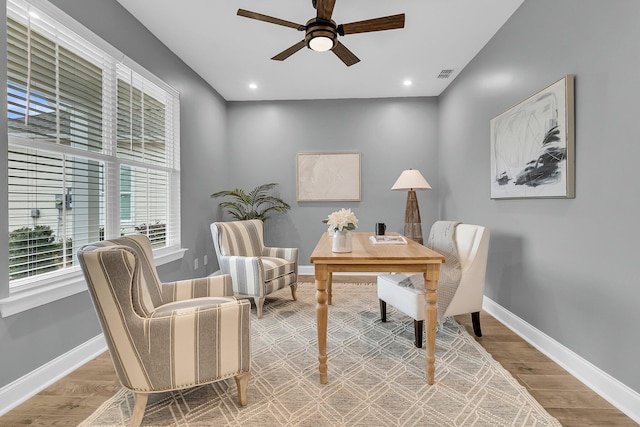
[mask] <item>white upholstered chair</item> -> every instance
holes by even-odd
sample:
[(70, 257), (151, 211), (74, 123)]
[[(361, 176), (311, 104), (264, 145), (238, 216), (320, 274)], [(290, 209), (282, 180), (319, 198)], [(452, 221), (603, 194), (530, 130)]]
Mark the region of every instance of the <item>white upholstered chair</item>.
[(263, 236), (263, 221), (255, 219), (243, 221), (215, 222), (210, 226), (214, 245), (221, 272), (232, 276), (234, 293), (239, 297), (253, 297), (257, 310), (257, 316), (261, 319), (263, 312), (263, 306), (266, 295), (288, 286), (290, 287), (293, 300), (296, 300), (296, 295), (298, 271), (298, 248), (265, 247)]
[[(456, 291), (445, 311), (438, 310), (438, 318), (441, 322), (447, 317), (471, 312), (474, 332), (479, 338), (482, 334), (480, 324), (480, 313), (482, 306), (490, 233), (488, 228), (480, 226), (460, 223), (455, 227), (454, 240), (460, 261), (461, 273), (461, 278)], [(380, 274), (377, 279), (377, 288), (382, 321), (386, 323), (386, 303), (390, 304), (398, 310), (414, 319), (415, 341), (416, 347), (422, 347), (423, 326), (425, 318), (425, 291), (423, 278), (421, 273), (413, 274)], [(440, 268), (447, 268), (446, 261)], [(439, 288), (438, 295), (443, 290)], [(437, 253), (438, 247), (433, 248)]]
[(236, 300), (233, 295), (231, 277), (226, 275), (166, 283), (160, 282), (154, 265), (150, 242), (145, 235), (133, 235), (85, 245), (77, 253), (110, 353), (119, 380), (124, 387), (134, 392), (135, 400), (130, 426), (139, 426), (143, 418), (149, 393), (177, 390), (235, 377), (240, 405), (246, 405), (251, 358), (250, 343), (250, 302), (245, 300)]

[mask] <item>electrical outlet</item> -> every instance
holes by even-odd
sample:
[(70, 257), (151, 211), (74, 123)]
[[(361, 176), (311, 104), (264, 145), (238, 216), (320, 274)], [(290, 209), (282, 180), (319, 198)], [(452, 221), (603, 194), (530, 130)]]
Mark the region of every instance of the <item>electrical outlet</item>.
[(208, 263), (208, 257), (205, 253), (204, 258), (204, 260), (203, 260), (205, 267)]
[(195, 258), (194, 261), (194, 269), (198, 269), (199, 267), (198, 262), (198, 258)]

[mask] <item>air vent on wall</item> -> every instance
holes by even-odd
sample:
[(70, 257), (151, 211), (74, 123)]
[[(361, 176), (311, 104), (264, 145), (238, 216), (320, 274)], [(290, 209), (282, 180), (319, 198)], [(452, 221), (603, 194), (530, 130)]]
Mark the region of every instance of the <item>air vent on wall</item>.
[(437, 78), (446, 79), (450, 77), (454, 70), (452, 69), (442, 69), (440, 73)]

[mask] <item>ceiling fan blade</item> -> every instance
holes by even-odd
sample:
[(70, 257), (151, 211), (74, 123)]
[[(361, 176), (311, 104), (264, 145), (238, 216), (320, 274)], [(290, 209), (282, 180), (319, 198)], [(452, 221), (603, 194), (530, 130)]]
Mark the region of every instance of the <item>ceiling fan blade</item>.
[(306, 44), (305, 39), (286, 49), (280, 53), (270, 59), (275, 60), (282, 61), (286, 59), (293, 54), (300, 50), (304, 47), (306, 46)]
[(350, 66), (360, 62), (360, 59), (358, 58), (347, 48), (339, 41), (336, 41), (336, 45), (333, 49), (333, 51), (338, 57), (346, 66)]
[(296, 29), (302, 32), (306, 27), (303, 25), (288, 21), (266, 15), (241, 9), (238, 9), (237, 15), (248, 18), (255, 19), (261, 21), (275, 24)]
[(317, 7), (317, 18), (323, 19), (328, 21), (331, 20), (332, 13), (335, 5), (336, 0), (317, 0), (316, 9)]
[(390, 16), (366, 20), (341, 25), (337, 28), (340, 35), (344, 35), (369, 32), (380, 31), (394, 29), (404, 28), (405, 18), (405, 14), (399, 14)]

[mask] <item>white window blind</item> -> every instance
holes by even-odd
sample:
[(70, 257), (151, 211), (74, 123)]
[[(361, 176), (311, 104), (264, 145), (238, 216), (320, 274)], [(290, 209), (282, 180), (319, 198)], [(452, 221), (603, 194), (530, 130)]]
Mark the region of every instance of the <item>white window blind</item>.
[(74, 254), (83, 244), (131, 233), (148, 234), (154, 248), (180, 248), (179, 135), (179, 99), (175, 91), (139, 68), (135, 71), (112, 54), (103, 50), (23, 0), (7, 0), (7, 93), (9, 142), (8, 149), (9, 255), (11, 286), (20, 286), (25, 279), (59, 272), (77, 265)]

